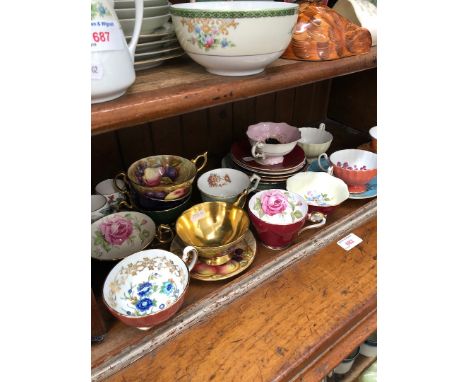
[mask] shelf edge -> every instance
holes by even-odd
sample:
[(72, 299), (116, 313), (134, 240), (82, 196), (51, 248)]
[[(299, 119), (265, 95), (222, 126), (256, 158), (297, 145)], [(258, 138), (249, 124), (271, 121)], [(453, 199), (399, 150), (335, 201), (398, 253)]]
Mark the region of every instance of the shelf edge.
[(164, 324), (139, 343), (128, 348), (124, 351), (91, 370), (92, 381), (100, 381), (122, 369), (166, 343), (176, 336), (211, 317), (224, 307), (253, 289), (259, 286), (297, 262), (313, 254), (348, 233), (353, 229), (360, 226), (377, 215), (377, 199), (374, 199), (349, 215), (326, 228), (321, 231), (310, 240), (305, 241), (290, 249), (285, 251), (274, 260), (258, 268), (255, 272), (238, 277), (237, 282), (228, 285), (220, 291), (216, 291), (203, 299), (183, 310), (173, 319)]

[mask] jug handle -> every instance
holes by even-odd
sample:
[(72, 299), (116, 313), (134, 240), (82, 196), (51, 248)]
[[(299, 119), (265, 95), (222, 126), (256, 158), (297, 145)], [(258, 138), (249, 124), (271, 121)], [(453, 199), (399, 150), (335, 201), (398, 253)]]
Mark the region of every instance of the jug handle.
[(135, 0), (135, 23), (133, 32), (131, 40), (128, 46), (132, 59), (133, 62), (136, 48), (138, 41), (142, 25), (143, 17), (143, 0)]

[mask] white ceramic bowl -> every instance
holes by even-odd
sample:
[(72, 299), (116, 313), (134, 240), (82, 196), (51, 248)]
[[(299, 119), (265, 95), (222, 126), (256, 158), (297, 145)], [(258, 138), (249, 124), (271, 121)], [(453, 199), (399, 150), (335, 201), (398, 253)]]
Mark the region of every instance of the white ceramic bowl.
[[(134, 8), (136, 3), (132, 0), (114, 0), (114, 8), (115, 10), (120, 9), (125, 9)], [(144, 7), (152, 7), (157, 6), (168, 5), (168, 0), (144, 0)]]
[(177, 36), (181, 45), (189, 56), (195, 61), (205, 67), (207, 71), (215, 74), (229, 76), (237, 76), (250, 75), (262, 72), (265, 67), (281, 56), (292, 38), (291, 32), (297, 20), (298, 14), (298, 4), (268, 1), (217, 1), (215, 2), (204, 2), (188, 3), (172, 5), (170, 9)]
[[(140, 34), (147, 34), (151, 33), (156, 29), (162, 26), (169, 20), (170, 16), (169, 13), (165, 15), (158, 16), (152, 17), (144, 17), (142, 23)], [(135, 19), (120, 19), (119, 22), (125, 35), (132, 35), (134, 27)]]
[(321, 154), (327, 151), (331, 144), (333, 139), (333, 135), (329, 132), (318, 128), (307, 127), (298, 128), (301, 134), (301, 138), (297, 144), (304, 150), (306, 156), (309, 163), (315, 158)]
[[(148, 7), (144, 8), (144, 10), (143, 17), (148, 18), (146, 17), (151, 17), (163, 15), (169, 13), (169, 5), (162, 5), (164, 6)], [(127, 8), (123, 9), (115, 9), (115, 11), (119, 19), (119, 20), (126, 19), (134, 19), (135, 15), (135, 9), (133, 8)]]
[(307, 202), (309, 206), (315, 207), (319, 207), (319, 210), (325, 213), (327, 208), (337, 206), (349, 198), (349, 193), (348, 188), (345, 182), (327, 173), (321, 172), (301, 172), (287, 179), (287, 190), (301, 195)]

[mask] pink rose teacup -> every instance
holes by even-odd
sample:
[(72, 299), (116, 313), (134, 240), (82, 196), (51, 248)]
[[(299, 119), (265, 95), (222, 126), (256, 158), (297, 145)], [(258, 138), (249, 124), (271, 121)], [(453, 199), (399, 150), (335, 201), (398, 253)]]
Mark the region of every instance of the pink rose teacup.
[[(322, 226), (326, 223), (326, 216), (319, 212), (308, 213), (308, 205), (305, 199), (296, 193), (278, 189), (272, 189), (259, 192), (252, 196), (249, 202), (248, 210), (250, 219), (263, 245), (269, 248), (277, 250), (285, 248), (291, 244), (295, 236), (305, 230)], [(307, 220), (314, 223), (304, 228), (303, 227)]]

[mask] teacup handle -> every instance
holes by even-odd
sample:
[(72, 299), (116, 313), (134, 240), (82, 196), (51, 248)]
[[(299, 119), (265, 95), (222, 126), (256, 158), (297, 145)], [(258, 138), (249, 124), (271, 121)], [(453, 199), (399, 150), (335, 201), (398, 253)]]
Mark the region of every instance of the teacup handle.
[[(196, 263), (198, 259), (198, 253), (195, 247), (192, 246), (188, 246), (183, 249), (182, 259), (187, 265), (189, 272), (192, 270)], [(189, 264), (187, 264), (187, 262), (190, 258), (190, 254), (192, 254), (193, 255), (191, 260)]]
[[(327, 174), (333, 175), (333, 166), (327, 154), (325, 153), (321, 153), (317, 159), (318, 163), (318, 165), (323, 171), (329, 173)], [(322, 167), (321, 162), (322, 157), (326, 159), (329, 164), (329, 167), (326, 169)]]
[(197, 162), (199, 159), (203, 159), (203, 164), (202, 162), (201, 166), (196, 168), (197, 173), (203, 169), (206, 165), (207, 163), (207, 159), (208, 151), (207, 151), (200, 155), (199, 155), (195, 158), (190, 161), (196, 165), (194, 166), (197, 166)]
[(241, 193), (233, 204), (234, 206), (243, 209), (247, 198), (248, 192), (249, 194), (249, 189), (247, 188)]
[(325, 123), (320, 123), (319, 128), (320, 131), (325, 131), (326, 126)]
[[(251, 153), (254, 158), (258, 158), (265, 159), (265, 155), (262, 151), (261, 153), (262, 148), (263, 150), (264, 144), (263, 142), (257, 142), (252, 146)], [(257, 148), (260, 151), (258, 152), (257, 153)]]
[(133, 210), (133, 205), (129, 204), (128, 202), (124, 200), (119, 203), (117, 207), (117, 212), (119, 212), (123, 209), (128, 209)]
[(307, 220), (313, 223), (318, 222), (315, 224), (313, 224), (303, 228), (298, 232), (298, 236), (299, 235), (305, 231), (313, 228), (317, 228), (322, 226), (326, 224), (326, 215), (320, 212), (315, 212), (311, 213), (308, 213), (307, 216), (306, 220)]
[[(164, 244), (168, 243), (172, 241), (174, 237), (174, 233), (172, 229), (169, 225), (165, 224), (160, 224), (162, 225), (159, 225), (155, 234), (156, 239), (162, 244)], [(166, 234), (170, 235), (169, 236), (168, 238), (164, 238), (165, 233)]]
[[(128, 193), (129, 183), (126, 175), (124, 172), (120, 172), (114, 177), (113, 182), (114, 188), (128, 197), (129, 197), (129, 191)], [(119, 179), (123, 181), (126, 186), (126, 188), (120, 188), (120, 187), (117, 182)]]
[(259, 175), (255, 174), (254, 174), (248, 179), (250, 180), (250, 184), (247, 190), (247, 193), (249, 193), (257, 189), (258, 186), (261, 179)]

